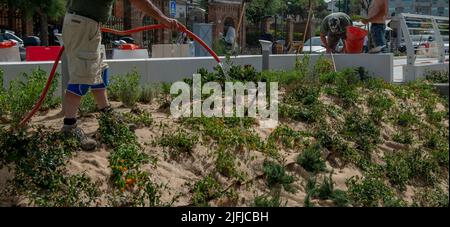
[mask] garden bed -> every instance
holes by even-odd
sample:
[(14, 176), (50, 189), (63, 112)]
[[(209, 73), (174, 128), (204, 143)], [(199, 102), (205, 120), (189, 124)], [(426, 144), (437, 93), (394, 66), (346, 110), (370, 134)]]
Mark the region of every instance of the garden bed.
[[(113, 81), (109, 91), (115, 108), (124, 115), (125, 122), (97, 113), (91, 96), (83, 99), (80, 127), (103, 145), (93, 152), (80, 151), (75, 140), (60, 137), (62, 118), (56, 101), (48, 100), (46, 111), (38, 113), (25, 133), (11, 129), (29, 106), (18, 109), (10, 102), (13, 97), (8, 89), (0, 91), (3, 110), (0, 114), (3, 123), (0, 127), (1, 205), (6, 206), (448, 206), (448, 99), (437, 95), (430, 82), (420, 81), (403, 85), (393, 85), (367, 76), (363, 69), (350, 69), (335, 73), (330, 62), (321, 58), (313, 69), (308, 69), (308, 58), (297, 61), (297, 70), (286, 72), (270, 72), (258, 73), (250, 67), (232, 66), (228, 76), (235, 81), (278, 81), (280, 89), (280, 124), (274, 129), (259, 128), (260, 118), (171, 118), (167, 108), (171, 100), (168, 84), (138, 86), (139, 75), (131, 73)], [(219, 72), (201, 71), (203, 81), (221, 81), (225, 77)], [(17, 88), (25, 94), (16, 99), (25, 99), (27, 92), (39, 94), (39, 89), (29, 90), (29, 85)], [(133, 132), (126, 126), (131, 122), (138, 126)]]

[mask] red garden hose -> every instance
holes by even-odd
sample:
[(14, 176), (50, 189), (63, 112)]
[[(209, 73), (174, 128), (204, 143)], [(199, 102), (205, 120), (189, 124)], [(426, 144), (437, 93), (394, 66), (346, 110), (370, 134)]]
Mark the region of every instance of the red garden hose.
[[(60, 51), (54, 63), (49, 77), (39, 99), (35, 104), (33, 108), (23, 119), (20, 123), (18, 127), (22, 127), (27, 124), (27, 123), (38, 110), (41, 106), (44, 101), (56, 72), (56, 70), (64, 50), (64, 45)], [(143, 31), (162, 29), (167, 28), (161, 24), (155, 24), (157, 25), (152, 25), (139, 27), (134, 29), (124, 31), (120, 31), (108, 28), (102, 28), (101, 30), (102, 32), (111, 33), (123, 36)], [(217, 55), (206, 43), (193, 33), (185, 28), (183, 27), (178, 30), (185, 33), (196, 41), (206, 49), (217, 62), (221, 66), (221, 61)]]

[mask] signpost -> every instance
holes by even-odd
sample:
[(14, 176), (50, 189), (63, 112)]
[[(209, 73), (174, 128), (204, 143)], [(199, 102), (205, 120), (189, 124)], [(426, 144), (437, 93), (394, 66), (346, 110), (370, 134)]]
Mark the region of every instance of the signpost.
[(172, 0), (169, 2), (170, 16), (173, 18), (177, 17), (176, 16), (176, 0)]

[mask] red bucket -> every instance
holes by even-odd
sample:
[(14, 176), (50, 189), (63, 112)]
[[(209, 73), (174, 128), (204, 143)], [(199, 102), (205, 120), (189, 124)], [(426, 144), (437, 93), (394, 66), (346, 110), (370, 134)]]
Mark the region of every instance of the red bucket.
[(364, 39), (368, 32), (364, 29), (357, 27), (352, 26), (348, 26), (346, 29), (347, 33), (346, 34), (347, 37), (345, 41), (346, 51), (346, 53), (362, 53), (364, 46)]
[(62, 47), (60, 46), (51, 46), (47, 47), (43, 46), (31, 46), (26, 48), (26, 61), (55, 61)]

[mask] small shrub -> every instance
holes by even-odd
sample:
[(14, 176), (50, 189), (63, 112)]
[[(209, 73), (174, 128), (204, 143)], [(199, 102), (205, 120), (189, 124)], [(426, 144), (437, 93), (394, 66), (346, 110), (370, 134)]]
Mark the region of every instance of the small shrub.
[(116, 76), (112, 77), (111, 81), (111, 85), (109, 87), (109, 93), (111, 98), (114, 99), (116, 98), (123, 103), (126, 107), (131, 107), (135, 105), (139, 98), (141, 91), (139, 84), (140, 77), (137, 71), (132, 71), (134, 72), (128, 73), (124, 76)]
[(316, 144), (315, 145), (311, 145), (304, 150), (302, 154), (299, 155), (297, 159), (297, 163), (303, 167), (306, 170), (310, 172), (317, 173), (325, 170), (326, 166), (324, 161), (321, 156), (321, 149), (320, 145)]
[(114, 148), (122, 144), (137, 144), (137, 137), (130, 130), (126, 124), (112, 114), (101, 114), (99, 121), (99, 129), (98, 129), (100, 136), (100, 140), (107, 145)]
[(265, 174), (267, 183), (270, 188), (278, 184), (282, 185), (286, 191), (292, 191), (291, 185), (290, 185), (294, 180), (293, 176), (288, 175), (285, 171), (285, 167), (277, 163), (266, 160), (265, 160), (263, 164)]
[(402, 131), (404, 132), (401, 132), (394, 134), (393, 138), (393, 142), (394, 141), (398, 143), (407, 144), (411, 145), (413, 142), (413, 136), (410, 132), (406, 131)]
[(377, 207), (383, 204), (385, 200), (393, 196), (393, 193), (389, 187), (385, 185), (382, 179), (378, 176), (367, 175), (369, 176), (364, 177), (361, 179), (358, 177), (353, 177), (348, 180), (347, 181), (348, 190), (348, 194), (352, 202), (355, 206), (372, 207)]
[(418, 117), (414, 114), (412, 110), (407, 109), (407, 110), (400, 112), (397, 116), (397, 124), (400, 126), (405, 127), (409, 126), (409, 127), (415, 124), (419, 123), (419, 121)]
[(113, 153), (110, 155), (109, 159), (112, 171), (111, 177), (114, 183), (119, 189), (123, 189), (127, 186), (131, 186), (135, 184), (137, 179), (135, 170), (138, 170), (142, 164), (148, 162), (148, 155), (139, 152), (139, 147), (134, 144), (122, 144), (115, 148)]
[(446, 194), (442, 189), (438, 188), (423, 188), (425, 189), (417, 190), (413, 198), (413, 206), (428, 207), (449, 207), (449, 198), (448, 191)]
[(235, 156), (229, 152), (228, 152), (223, 149), (219, 149), (218, 154), (217, 152), (216, 166), (216, 170), (223, 175), (228, 177), (235, 176), (237, 175), (237, 171), (234, 164), (235, 160)]
[(368, 105), (371, 109), (370, 116), (374, 121), (378, 122), (382, 120), (385, 115), (385, 113), (389, 112), (394, 103), (391, 99), (382, 95), (370, 95), (367, 101)]
[(282, 144), (284, 146), (288, 148), (294, 148), (300, 142), (301, 138), (301, 136), (299, 132), (295, 131), (287, 126), (283, 125), (282, 126), (278, 126), (271, 134), (268, 140), (272, 140)]
[(418, 182), (427, 185), (432, 185), (436, 182), (439, 171), (438, 164), (433, 158), (428, 155), (422, 150), (419, 148), (414, 150), (407, 153), (406, 160), (408, 164), (411, 171), (411, 175), (412, 179), (417, 179), (423, 182)]
[[(8, 90), (6, 91), (7, 95), (7, 110), (9, 110), (11, 116), (14, 124), (19, 123), (22, 117), (33, 107), (35, 103), (39, 98), (42, 91), (47, 80), (47, 73), (40, 69), (38, 69), (33, 71), (30, 75), (25, 73), (24, 73), (20, 79), (11, 82)], [(59, 76), (55, 74), (55, 78), (52, 82), (51, 86), (45, 99), (42, 105), (41, 110), (49, 109), (56, 107), (60, 103), (60, 99), (53, 95), (56, 90)]]
[(388, 155), (385, 157), (386, 163), (386, 169), (387, 175), (391, 183), (396, 187), (402, 191), (406, 190), (406, 185), (410, 179), (411, 173), (410, 167), (404, 155), (400, 153), (397, 153), (392, 155)]
[(82, 115), (95, 112), (97, 111), (97, 106), (96, 104), (93, 96), (92, 93), (89, 93), (81, 98), (81, 100), (79, 110), (81, 115)]
[(141, 103), (148, 104), (152, 104), (153, 100), (159, 96), (160, 93), (161, 95), (161, 86), (158, 84), (149, 84), (142, 86), (141, 91), (139, 98), (139, 100)]
[(256, 196), (252, 205), (250, 206), (255, 207), (279, 207), (284, 206), (287, 204), (287, 200), (284, 205), (280, 197), (280, 193), (274, 193), (276, 194), (272, 196), (266, 195)]
[(346, 117), (344, 129), (344, 135), (356, 142), (356, 148), (361, 150), (367, 152), (371, 151), (380, 141), (379, 136), (380, 138), (380, 131), (371, 119), (368, 118), (362, 114), (355, 112), (356, 113), (350, 114)]
[(208, 201), (209, 201), (222, 195), (220, 183), (210, 175), (209, 175), (207, 176), (201, 180), (196, 182), (193, 187), (192, 192), (193, 190), (193, 196), (191, 200), (192, 206), (208, 207)]
[(189, 135), (189, 134), (181, 130), (177, 132), (172, 134), (165, 135), (159, 140), (159, 144), (160, 146), (169, 148), (170, 153), (172, 157), (177, 157), (182, 153), (186, 153), (190, 154), (193, 150), (194, 145), (197, 143), (198, 139), (199, 138), (195, 135)]
[(449, 73), (448, 71), (430, 70), (425, 73), (425, 79), (433, 83), (449, 83)]

